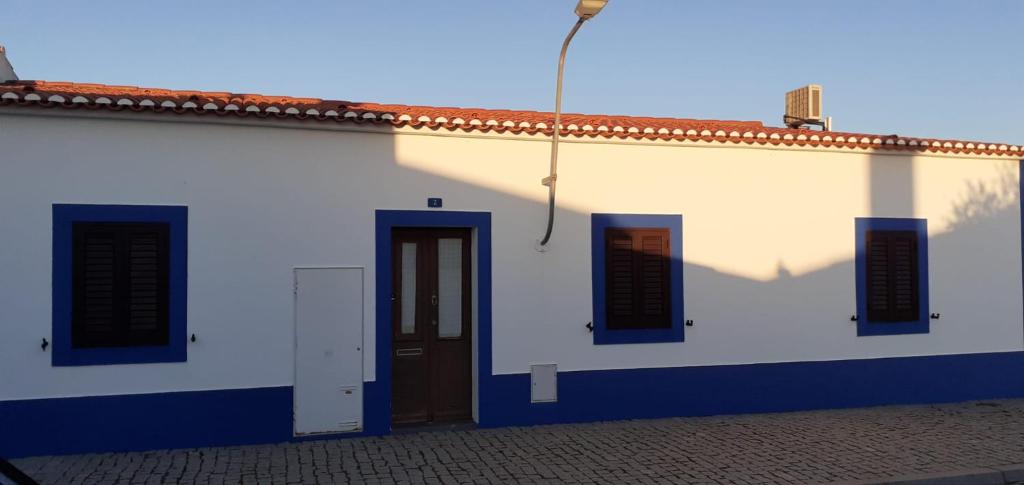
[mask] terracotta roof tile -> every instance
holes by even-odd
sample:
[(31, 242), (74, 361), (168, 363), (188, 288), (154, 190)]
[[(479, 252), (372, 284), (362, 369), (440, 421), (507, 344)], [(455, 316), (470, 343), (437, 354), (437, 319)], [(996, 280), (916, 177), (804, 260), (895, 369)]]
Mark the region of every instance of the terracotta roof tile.
[[(23, 80), (0, 83), (0, 105), (55, 107), (81, 109), (252, 117), (312, 119), (328, 122), (388, 124), (397, 127), (406, 127), (521, 134), (548, 134), (552, 133), (553, 113), (547, 112), (398, 105), (222, 92), (173, 90), (97, 84)], [(736, 144), (867, 149), (1024, 157), (1024, 147), (1014, 145), (948, 140), (768, 127), (757, 121), (735, 121), (573, 114), (562, 114), (562, 135), (579, 137), (716, 142)]]

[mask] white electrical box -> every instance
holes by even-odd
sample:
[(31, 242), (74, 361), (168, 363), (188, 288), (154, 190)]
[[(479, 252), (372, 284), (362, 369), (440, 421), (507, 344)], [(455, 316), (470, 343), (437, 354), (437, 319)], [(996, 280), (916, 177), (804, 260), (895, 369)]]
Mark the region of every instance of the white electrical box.
[(535, 364), (531, 366), (531, 403), (557, 402), (557, 364)]

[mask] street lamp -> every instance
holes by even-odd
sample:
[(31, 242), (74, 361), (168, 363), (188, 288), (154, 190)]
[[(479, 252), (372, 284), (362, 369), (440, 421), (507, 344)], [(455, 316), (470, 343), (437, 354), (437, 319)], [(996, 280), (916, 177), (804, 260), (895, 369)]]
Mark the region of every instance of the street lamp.
[(554, 219), (555, 199), (557, 172), (558, 143), (560, 132), (561, 100), (564, 66), (567, 50), (573, 37), (584, 23), (598, 14), (605, 6), (608, 0), (579, 0), (575, 12), (579, 18), (566, 37), (562, 45), (558, 64), (555, 101), (554, 122), (552, 139), (549, 176), (542, 179), (541, 183), (549, 188), (549, 196), (548, 219), (545, 234), (539, 244), (542, 248), (550, 240)]

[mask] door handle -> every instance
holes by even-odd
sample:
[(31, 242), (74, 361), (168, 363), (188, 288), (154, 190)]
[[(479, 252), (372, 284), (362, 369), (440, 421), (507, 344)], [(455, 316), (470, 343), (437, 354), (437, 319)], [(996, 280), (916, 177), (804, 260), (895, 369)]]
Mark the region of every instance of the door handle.
[(436, 307), (438, 304), (438, 298), (436, 294), (433, 294), (431, 297), (431, 304)]

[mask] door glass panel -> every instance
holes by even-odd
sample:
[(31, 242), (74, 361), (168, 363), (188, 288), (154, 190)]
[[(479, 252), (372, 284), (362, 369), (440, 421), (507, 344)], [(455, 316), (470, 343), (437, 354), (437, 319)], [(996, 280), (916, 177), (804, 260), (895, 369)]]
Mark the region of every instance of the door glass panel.
[(401, 281), (401, 292), (400, 296), (401, 308), (401, 334), (414, 334), (416, 330), (415, 326), (416, 318), (416, 311), (417, 263), (417, 243), (402, 242)]
[(463, 286), (462, 275), (462, 239), (456, 238), (440, 238), (438, 242), (438, 282), (439, 286), (438, 305), (438, 336), (442, 338), (456, 338), (462, 336), (462, 290)]

